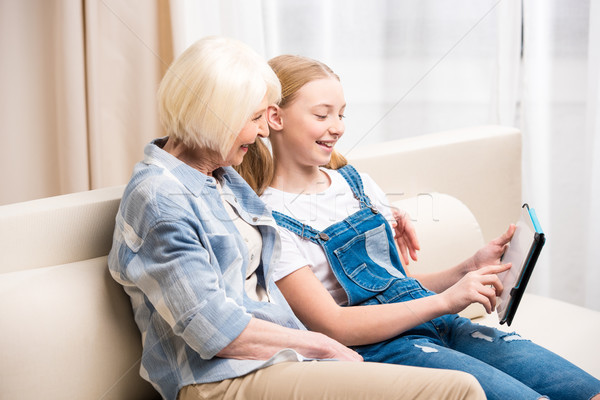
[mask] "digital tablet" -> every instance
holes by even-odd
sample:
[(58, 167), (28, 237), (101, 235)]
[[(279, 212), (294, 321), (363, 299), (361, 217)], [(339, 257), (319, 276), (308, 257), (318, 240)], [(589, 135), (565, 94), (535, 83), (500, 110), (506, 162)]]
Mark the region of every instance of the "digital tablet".
[(512, 263), (512, 267), (507, 271), (503, 272), (498, 275), (503, 284), (504, 290), (497, 299), (497, 311), (500, 323), (510, 325), (513, 319), (530, 277), (542, 248), (545, 242), (545, 237), (534, 210), (527, 205), (529, 204), (523, 204), (520, 218), (516, 225), (516, 229), (507, 249), (501, 259), (502, 263)]

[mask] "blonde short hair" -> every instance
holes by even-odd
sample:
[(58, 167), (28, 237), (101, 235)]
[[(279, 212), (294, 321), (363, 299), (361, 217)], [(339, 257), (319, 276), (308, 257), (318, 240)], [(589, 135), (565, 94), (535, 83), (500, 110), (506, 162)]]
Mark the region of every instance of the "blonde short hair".
[(248, 46), (236, 40), (222, 37), (211, 36), (201, 39), (193, 44), (174, 60), (162, 80), (158, 89), (159, 117), (164, 128), (169, 136), (191, 148), (201, 147), (220, 152), (224, 158), (230, 150), (235, 139), (266, 95), (269, 103), (277, 103), (280, 99), (281, 87), (278, 78), (266, 62)]

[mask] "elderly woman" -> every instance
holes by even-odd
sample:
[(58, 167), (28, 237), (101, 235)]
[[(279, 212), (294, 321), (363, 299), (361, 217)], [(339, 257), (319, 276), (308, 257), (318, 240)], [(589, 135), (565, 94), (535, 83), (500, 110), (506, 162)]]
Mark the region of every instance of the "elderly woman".
[[(269, 211), (245, 182), (230, 166), (239, 164), (257, 136), (269, 135), (264, 113), (268, 105), (277, 102), (280, 96), (280, 82), (267, 64), (244, 44), (228, 39), (212, 37), (198, 41), (176, 59), (163, 79), (158, 93), (160, 118), (169, 136), (147, 144), (144, 160), (136, 165), (131, 179), (125, 190), (117, 217), (113, 245), (109, 258), (110, 272), (129, 294), (143, 343), (141, 373), (166, 399), (247, 398), (329, 398), (334, 399), (483, 398), (483, 393), (472, 376), (455, 371), (433, 370), (362, 362), (358, 354), (325, 335), (307, 331), (294, 315), (272, 279), (271, 265), (280, 255), (276, 226)], [(299, 362), (309, 360), (341, 360), (318, 362)]]

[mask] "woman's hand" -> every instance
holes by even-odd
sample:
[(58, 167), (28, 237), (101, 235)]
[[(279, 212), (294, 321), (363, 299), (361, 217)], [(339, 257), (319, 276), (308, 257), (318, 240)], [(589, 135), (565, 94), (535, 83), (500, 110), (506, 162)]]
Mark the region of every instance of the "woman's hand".
[(473, 269), (477, 270), (487, 265), (498, 265), (502, 256), (506, 250), (511, 239), (515, 231), (516, 227), (514, 224), (511, 224), (505, 233), (493, 240), (476, 252), (472, 258), (473, 264)]
[(301, 354), (306, 357), (324, 359), (336, 359), (342, 361), (362, 362), (363, 360), (362, 356), (355, 351), (333, 339), (323, 334), (316, 332), (308, 331), (304, 333), (311, 341), (313, 345), (310, 351), (305, 351)]
[(415, 229), (407, 213), (401, 211), (396, 208), (391, 208), (392, 214), (395, 220), (391, 222), (392, 229), (394, 230), (394, 236), (398, 246), (402, 263), (405, 266), (409, 265), (409, 261), (408, 254), (415, 261), (417, 261), (417, 252), (420, 248)]
[(306, 358), (328, 359), (335, 359), (345, 361), (362, 362), (363, 358), (358, 353), (326, 335), (316, 332), (288, 328), (263, 320), (253, 317), (240, 335), (218, 353), (217, 356), (223, 358), (267, 360), (280, 350), (288, 348), (293, 349)]
[(488, 314), (495, 310), (496, 303), (496, 296), (502, 292), (503, 286), (497, 275), (498, 274), (507, 270), (511, 267), (511, 263), (484, 266), (463, 276), (459, 281), (439, 295), (445, 299), (449, 314), (458, 313), (471, 304), (476, 302), (482, 304)]

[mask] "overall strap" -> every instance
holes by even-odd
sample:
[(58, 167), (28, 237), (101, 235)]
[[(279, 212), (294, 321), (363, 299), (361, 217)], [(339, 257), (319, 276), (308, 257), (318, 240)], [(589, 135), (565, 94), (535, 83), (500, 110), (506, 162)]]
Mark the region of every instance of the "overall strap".
[(315, 229), (308, 225), (304, 224), (293, 218), (277, 211), (273, 210), (272, 213), (274, 218), (277, 225), (289, 230), (294, 233), (319, 245), (319, 239), (325, 239), (323, 235), (328, 236), (323, 233)]
[(347, 165), (337, 170), (345, 179), (349, 185), (352, 191), (354, 196), (360, 203), (361, 209), (366, 207), (374, 209), (369, 198), (364, 191), (364, 186), (361, 178), (357, 170), (351, 165), (347, 164)]

